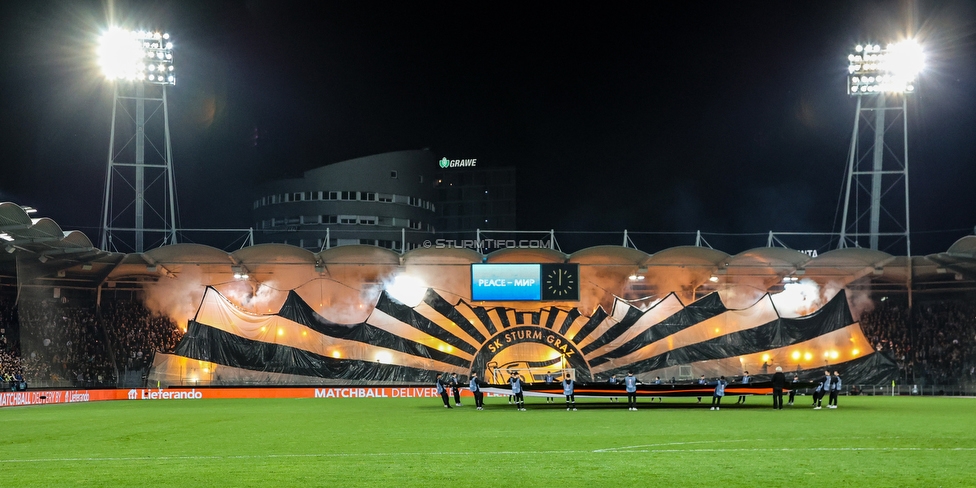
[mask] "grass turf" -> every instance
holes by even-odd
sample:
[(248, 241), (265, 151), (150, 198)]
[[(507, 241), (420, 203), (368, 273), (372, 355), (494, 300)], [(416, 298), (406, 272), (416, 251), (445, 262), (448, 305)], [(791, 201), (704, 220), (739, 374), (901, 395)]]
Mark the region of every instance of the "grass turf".
[(642, 401), (639, 412), (627, 411), (625, 403), (581, 399), (576, 412), (567, 412), (560, 402), (548, 407), (542, 398), (529, 398), (526, 412), (518, 412), (502, 398), (486, 398), (486, 411), (476, 411), (472, 405), (446, 410), (437, 399), (327, 399), (120, 401), (0, 409), (0, 486), (452, 486), (474, 484), (557, 487), (568, 486), (976, 486), (971, 470), (976, 462), (976, 400), (965, 398), (841, 397), (840, 409), (812, 410), (805, 395), (793, 406), (774, 412), (769, 397), (750, 397), (746, 406), (736, 406), (731, 396), (719, 412), (688, 399), (670, 399), (661, 404)]

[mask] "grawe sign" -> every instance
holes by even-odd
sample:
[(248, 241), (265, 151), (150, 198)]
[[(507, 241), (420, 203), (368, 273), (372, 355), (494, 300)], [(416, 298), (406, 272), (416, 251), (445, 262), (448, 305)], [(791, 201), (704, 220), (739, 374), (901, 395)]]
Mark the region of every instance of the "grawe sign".
[(438, 161), (440, 168), (444, 169), (460, 167), (476, 167), (477, 163), (477, 159), (449, 159), (445, 157)]

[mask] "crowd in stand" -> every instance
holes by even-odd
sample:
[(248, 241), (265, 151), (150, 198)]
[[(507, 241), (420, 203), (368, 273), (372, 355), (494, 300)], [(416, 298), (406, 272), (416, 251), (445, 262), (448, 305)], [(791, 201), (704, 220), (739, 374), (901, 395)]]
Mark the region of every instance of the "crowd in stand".
[(22, 300), (18, 307), (21, 335), (21, 354), (26, 376), (36, 381), (69, 382), (77, 386), (99, 386), (113, 384), (114, 369), (101, 325), (97, 319), (94, 307), (74, 305), (53, 300)]
[(16, 307), (8, 297), (0, 297), (0, 378), (21, 375), (29, 382), (54, 385), (69, 385), (78, 387), (115, 386), (118, 374), (128, 370), (141, 370), (147, 367), (155, 351), (172, 352), (179, 340), (181, 333), (172, 320), (149, 311), (140, 302), (133, 300), (120, 300), (103, 305), (100, 317), (93, 306), (74, 304), (66, 300), (21, 300)]
[(17, 310), (12, 301), (0, 295), (0, 380), (2, 380), (1, 389), (6, 390), (10, 389), (10, 382), (18, 375), (24, 375), (24, 370), (19, 355), (19, 335)]
[(951, 385), (968, 382), (976, 382), (976, 305), (965, 301), (939, 301), (916, 303), (909, 312), (907, 305), (891, 300), (877, 302), (875, 309), (862, 315), (860, 321), (862, 329), (877, 351), (888, 353), (897, 363), (904, 381), (924, 385)]
[(154, 351), (173, 352), (182, 334), (173, 321), (168, 317), (150, 312), (138, 301), (118, 301), (103, 306), (102, 318), (107, 327), (119, 367), (127, 369), (141, 369), (147, 366)]

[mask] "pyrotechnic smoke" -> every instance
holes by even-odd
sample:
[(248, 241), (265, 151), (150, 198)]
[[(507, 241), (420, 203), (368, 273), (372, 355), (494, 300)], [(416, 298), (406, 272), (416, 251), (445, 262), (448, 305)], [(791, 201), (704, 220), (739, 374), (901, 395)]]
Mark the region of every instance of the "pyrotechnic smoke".
[(708, 279), (711, 274), (709, 268), (668, 266), (653, 268), (653, 272), (648, 274), (646, 278), (647, 283), (654, 288), (657, 297), (662, 298), (672, 292), (686, 305), (694, 301), (695, 288)]
[(719, 292), (721, 298), (724, 305), (729, 309), (738, 310), (749, 308), (753, 305), (767, 293), (767, 288), (763, 278), (757, 277), (740, 277), (734, 277), (733, 282), (727, 287)]
[(188, 320), (193, 318), (205, 292), (206, 284), (202, 271), (196, 266), (186, 266), (177, 278), (162, 278), (158, 281), (145, 286), (145, 306), (152, 311), (169, 317), (177, 323), (181, 330), (185, 330)]
[(262, 314), (277, 313), (287, 297), (287, 290), (279, 290), (274, 280), (259, 283), (248, 280), (237, 280), (219, 286), (219, 290), (231, 301), (243, 309), (256, 314)]

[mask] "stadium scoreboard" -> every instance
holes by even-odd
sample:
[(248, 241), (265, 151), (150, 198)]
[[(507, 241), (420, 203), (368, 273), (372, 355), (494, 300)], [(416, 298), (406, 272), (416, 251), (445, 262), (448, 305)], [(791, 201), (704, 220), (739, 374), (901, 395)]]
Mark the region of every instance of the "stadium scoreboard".
[(579, 301), (579, 265), (560, 263), (536, 264), (509, 264), (471, 264), (471, 298), (476, 301)]

